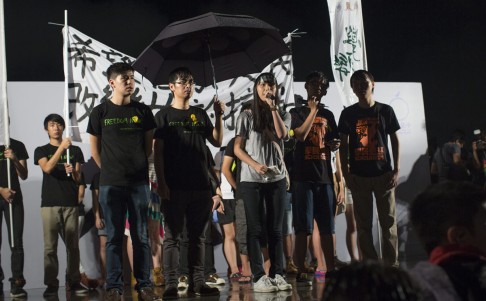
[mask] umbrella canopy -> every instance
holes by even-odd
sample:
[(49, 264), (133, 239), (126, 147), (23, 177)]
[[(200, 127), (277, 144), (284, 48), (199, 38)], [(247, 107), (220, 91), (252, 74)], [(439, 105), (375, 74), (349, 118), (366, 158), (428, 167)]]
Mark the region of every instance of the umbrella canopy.
[(232, 15), (213, 13), (208, 13), (193, 18), (175, 22), (168, 25), (142, 53), (133, 64), (134, 68), (154, 84), (167, 84), (169, 72), (178, 67), (187, 67), (191, 70), (197, 84), (201, 86), (208, 86), (216, 82), (248, 74), (261, 72), (272, 61), (290, 52), (276, 28), (254, 17), (241, 15)]

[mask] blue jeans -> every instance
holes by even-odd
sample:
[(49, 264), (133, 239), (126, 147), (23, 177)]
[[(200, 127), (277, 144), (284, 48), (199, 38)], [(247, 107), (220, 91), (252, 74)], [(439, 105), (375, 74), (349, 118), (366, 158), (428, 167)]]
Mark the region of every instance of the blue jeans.
[[(270, 277), (274, 278), (276, 274), (283, 275), (283, 250), (282, 227), (284, 212), (286, 205), (286, 185), (285, 178), (279, 181), (267, 183), (245, 182), (241, 182), (238, 189), (240, 197), (243, 199), (246, 213), (248, 237), (247, 242), (251, 267), (254, 277), (255, 282), (259, 280), (265, 273), (263, 268), (263, 264), (260, 240), (265, 235), (262, 221), (266, 221), (267, 225), (269, 254), (271, 265), (269, 273)], [(264, 209), (264, 201), (266, 206)]]
[(128, 218), (130, 226), (130, 233), (133, 245), (134, 275), (137, 281), (136, 290), (151, 286), (150, 275), (150, 266), (151, 256), (149, 243), (147, 226), (148, 206), (150, 198), (149, 185), (139, 185), (137, 186), (100, 186), (100, 203), (102, 208), (105, 221), (105, 226), (107, 234), (106, 251), (106, 270), (107, 274), (106, 289), (114, 288), (122, 292), (124, 284), (122, 279), (123, 269), (123, 241), (125, 226), (125, 218), (128, 210)]
[(294, 228), (296, 233), (300, 232), (304, 232), (310, 235), (313, 233), (314, 218), (318, 226), (321, 235), (330, 234), (334, 234), (334, 218), (336, 203), (333, 188), (331, 184), (326, 184), (310, 182), (299, 182), (295, 181), (293, 184), (293, 189), (292, 193), (293, 201)]

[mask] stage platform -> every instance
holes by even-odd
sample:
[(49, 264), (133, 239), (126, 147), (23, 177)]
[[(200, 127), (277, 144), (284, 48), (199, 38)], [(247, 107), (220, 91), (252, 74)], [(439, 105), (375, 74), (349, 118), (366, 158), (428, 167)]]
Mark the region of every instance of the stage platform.
[[(312, 287), (305, 287), (297, 286), (294, 277), (289, 277), (287, 280), (293, 287), (292, 291), (283, 291), (272, 293), (258, 293), (253, 291), (251, 284), (240, 284), (237, 282), (226, 283), (225, 285), (217, 286), (220, 291), (220, 296), (202, 297), (188, 297), (186, 291), (179, 291), (179, 300), (218, 301), (235, 301), (239, 300), (250, 301), (288, 301), (293, 300), (297, 301), (302, 300), (310, 301), (317, 300), (321, 300), (326, 278), (314, 277)], [(4, 298), (0, 297), (0, 301), (7, 300), (24, 300), (37, 301), (41, 300), (52, 301), (65, 301), (69, 300), (90, 301), (100, 301), (105, 300), (105, 290), (100, 288), (90, 291), (88, 295), (82, 296), (72, 296), (66, 292), (64, 287), (60, 287), (59, 292), (57, 297), (43, 298), (42, 294), (45, 288), (27, 289), (28, 295), (27, 299), (14, 299), (9, 297), (9, 291), (4, 292)], [(138, 301), (138, 295), (136, 291), (127, 286), (122, 300), (129, 301)], [(155, 288), (156, 293), (162, 295), (165, 288)]]

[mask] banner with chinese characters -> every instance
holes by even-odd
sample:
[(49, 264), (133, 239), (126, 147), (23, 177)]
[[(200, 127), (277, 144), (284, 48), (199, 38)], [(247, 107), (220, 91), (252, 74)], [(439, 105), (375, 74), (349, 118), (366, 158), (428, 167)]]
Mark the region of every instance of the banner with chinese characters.
[[(69, 27), (68, 67), (69, 95), (69, 114), (71, 118), (73, 140), (87, 143), (89, 139), (86, 129), (90, 113), (95, 106), (111, 98), (111, 92), (106, 76), (106, 69), (115, 62), (124, 62), (132, 64), (136, 58), (131, 57), (95, 40), (73, 28)], [(217, 83), (219, 99), (225, 102), (227, 108), (223, 117), (225, 130), (223, 146), (234, 136), (235, 126), (241, 104), (252, 99), (254, 81), (259, 74), (252, 74)], [(140, 74), (135, 72), (136, 89), (132, 98), (150, 106), (154, 114), (158, 112), (160, 108), (171, 103), (172, 96), (167, 84), (155, 86)], [(261, 72), (273, 72), (279, 84), (279, 97), (288, 106), (294, 106), (293, 77), (293, 68), (291, 55), (286, 55), (276, 60)], [(201, 87), (196, 84), (195, 92), (190, 104), (206, 109), (214, 125), (213, 97), (216, 91), (212, 86), (206, 87)], [(289, 44), (292, 38), (288, 37), (284, 41)]]
[(367, 69), (365, 40), (362, 13), (361, 0), (328, 0), (331, 28), (331, 47), (330, 51), (332, 68), (334, 77), (342, 102), (345, 107), (357, 102), (357, 98), (354, 94), (350, 85), (350, 77), (356, 70)]

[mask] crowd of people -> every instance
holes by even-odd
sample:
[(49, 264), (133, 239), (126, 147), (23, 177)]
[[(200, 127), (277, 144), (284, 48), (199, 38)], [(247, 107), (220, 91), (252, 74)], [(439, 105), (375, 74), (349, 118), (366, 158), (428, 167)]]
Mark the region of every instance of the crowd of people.
[[(431, 172), (443, 183), (422, 193), (411, 206), (411, 220), (430, 257), (429, 261), (420, 264), (410, 273), (421, 279), (417, 284), (406, 272), (399, 269), (395, 194), (400, 168), (399, 124), (392, 107), (373, 99), (375, 80), (369, 71), (358, 70), (351, 76), (351, 86), (359, 101), (341, 111), (338, 123), (323, 102), (330, 82), (322, 72), (312, 72), (306, 78), (307, 97), (288, 112), (279, 98), (277, 81), (273, 73), (262, 73), (255, 80), (252, 100), (243, 104), (236, 124), (235, 137), (222, 148), (225, 104), (215, 97), (213, 101), (215, 125), (204, 110), (189, 104), (194, 92), (195, 81), (189, 69), (182, 67), (172, 71), (168, 79), (173, 101), (154, 115), (149, 107), (130, 98), (135, 90), (134, 69), (127, 63), (114, 63), (106, 72), (113, 97), (94, 108), (90, 115), (87, 131), (90, 135), (91, 156), (101, 170), (90, 182), (96, 226), (100, 240), (101, 278), (92, 285), (85, 281), (78, 246), (84, 211), (82, 203), (86, 186), (81, 168), (84, 161), (83, 152), (68, 138), (63, 138), (65, 123), (61, 116), (52, 113), (43, 120), (49, 142), (35, 149), (34, 162), (42, 171), (41, 213), (44, 237), (44, 297), (57, 295), (59, 288), (58, 238), (63, 240), (67, 255), (66, 288), (71, 294), (86, 295), (87, 289), (101, 285), (105, 288), (107, 300), (120, 300), (124, 290), (124, 249), (128, 248), (135, 290), (141, 300), (178, 299), (180, 290), (187, 290), (188, 295), (207, 296), (220, 295), (216, 286), (226, 282), (216, 273), (211, 235), (214, 218), (219, 223), (223, 236), (223, 253), (228, 265), (228, 281), (251, 283), (254, 292), (265, 293), (293, 290), (286, 276), (294, 274), (296, 286), (312, 286), (314, 277), (327, 279), (323, 300), (350, 300), (370, 295), (369, 300), (433, 300), (479, 300), (484, 295), (486, 212), (484, 189), (464, 182), (460, 151), (465, 139), (457, 135), (435, 153)], [(9, 230), (13, 226), (14, 244), (9, 240), (12, 252), (11, 297), (26, 297), (24, 271), (24, 253), (22, 241), (24, 212), (19, 181), (27, 178), (27, 151), (21, 142), (11, 139), (11, 145), (1, 153), (2, 176), (0, 180), (1, 205)], [(335, 218), (338, 210), (345, 211), (347, 225), (346, 238), (351, 264), (344, 263), (336, 257)], [(484, 146), (477, 140), (473, 145), (473, 166), (484, 181)], [(372, 231), (374, 198), (381, 232), (381, 250), (376, 251)], [(7, 188), (5, 160), (10, 160), (12, 184)], [(206, 142), (222, 149), (213, 158)], [(162, 296), (154, 292), (153, 285), (166, 287)], [(9, 204), (13, 207), (13, 224), (8, 213)], [(444, 281), (435, 284), (431, 275)], [(0, 267), (0, 281), (4, 278)]]

